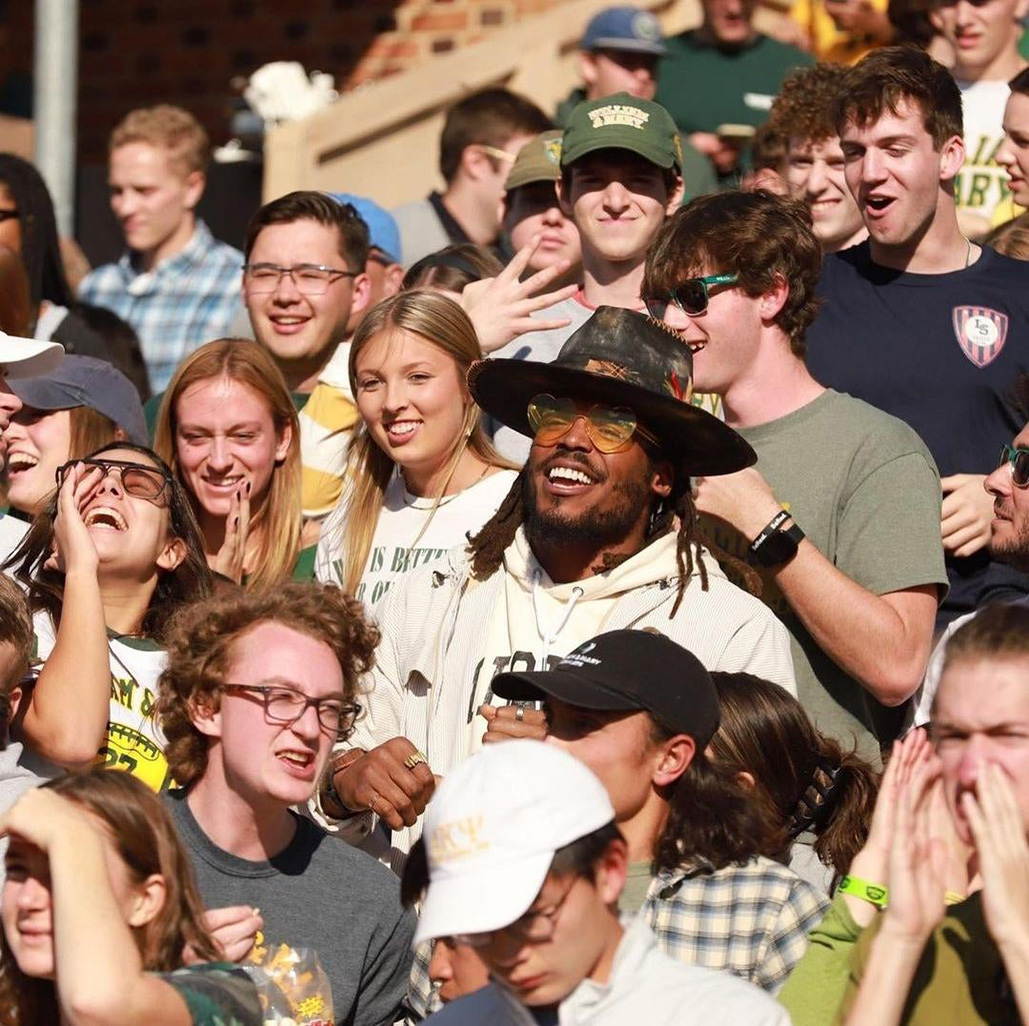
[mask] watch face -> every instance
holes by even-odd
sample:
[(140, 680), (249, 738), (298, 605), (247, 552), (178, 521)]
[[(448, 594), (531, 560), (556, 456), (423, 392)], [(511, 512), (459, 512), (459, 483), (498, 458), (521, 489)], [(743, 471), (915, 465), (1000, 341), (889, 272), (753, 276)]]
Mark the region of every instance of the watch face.
[(795, 554), (799, 544), (798, 540), (782, 530), (778, 530), (767, 538), (758, 549), (756, 554), (759, 562), (766, 566), (775, 566), (787, 560)]

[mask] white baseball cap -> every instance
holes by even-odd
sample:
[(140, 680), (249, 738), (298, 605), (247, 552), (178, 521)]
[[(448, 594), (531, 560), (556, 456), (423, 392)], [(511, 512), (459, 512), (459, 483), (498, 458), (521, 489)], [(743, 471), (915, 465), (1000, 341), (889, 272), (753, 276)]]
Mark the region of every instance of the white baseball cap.
[(0, 377), (16, 378), (41, 376), (49, 373), (56, 368), (64, 354), (64, 347), (58, 343), (9, 335), (0, 330)]
[(493, 931), (511, 925), (529, 909), (542, 887), (556, 851), (614, 821), (615, 813), (605, 787), (584, 764), (560, 748), (536, 740), (509, 740), (487, 746), (448, 773), (426, 810), (423, 833), (429, 869), (429, 882), (414, 940), (415, 945), (436, 937)]

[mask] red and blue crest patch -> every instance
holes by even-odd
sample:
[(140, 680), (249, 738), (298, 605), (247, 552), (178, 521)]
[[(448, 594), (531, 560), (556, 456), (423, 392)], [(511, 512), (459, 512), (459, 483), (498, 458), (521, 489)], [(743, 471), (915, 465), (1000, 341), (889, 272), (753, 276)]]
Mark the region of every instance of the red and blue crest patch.
[(1006, 341), (1009, 325), (1009, 316), (987, 307), (969, 306), (958, 306), (953, 309), (952, 320), (957, 341), (966, 357), (978, 367), (982, 368), (993, 362), (1000, 353)]

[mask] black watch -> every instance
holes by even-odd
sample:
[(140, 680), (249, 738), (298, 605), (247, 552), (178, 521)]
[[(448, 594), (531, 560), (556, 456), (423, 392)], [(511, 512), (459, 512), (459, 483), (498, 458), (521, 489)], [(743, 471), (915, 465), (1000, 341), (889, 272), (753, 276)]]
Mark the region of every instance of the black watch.
[(782, 510), (770, 522), (749, 547), (749, 553), (752, 561), (766, 567), (776, 567), (788, 561), (796, 554), (800, 542), (806, 535), (795, 521), (787, 530), (782, 526), (791, 516), (786, 510)]

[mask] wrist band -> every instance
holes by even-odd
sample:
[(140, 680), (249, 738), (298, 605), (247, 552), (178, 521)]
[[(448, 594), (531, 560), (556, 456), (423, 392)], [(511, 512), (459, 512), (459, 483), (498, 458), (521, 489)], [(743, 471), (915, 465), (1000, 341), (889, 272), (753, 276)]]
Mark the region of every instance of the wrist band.
[(758, 535), (750, 545), (749, 549), (751, 553), (757, 553), (761, 547), (781, 526), (791, 515), (789, 511), (781, 509)]
[(881, 909), (887, 907), (888, 901), (888, 888), (863, 879), (847, 875), (841, 881), (838, 887), (839, 892), (851, 895), (868, 902)]

